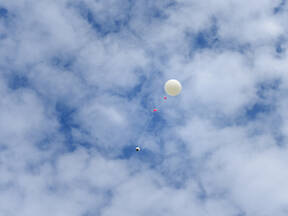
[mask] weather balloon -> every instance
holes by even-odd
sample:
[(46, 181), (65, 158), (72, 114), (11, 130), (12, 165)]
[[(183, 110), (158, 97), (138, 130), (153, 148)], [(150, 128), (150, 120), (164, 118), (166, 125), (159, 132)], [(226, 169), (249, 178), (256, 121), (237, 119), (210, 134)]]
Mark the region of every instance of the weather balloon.
[(182, 88), (181, 83), (177, 80), (173, 79), (169, 79), (171, 80), (168, 80), (165, 84), (164, 88), (167, 94), (171, 96), (175, 96), (179, 94), (181, 92)]

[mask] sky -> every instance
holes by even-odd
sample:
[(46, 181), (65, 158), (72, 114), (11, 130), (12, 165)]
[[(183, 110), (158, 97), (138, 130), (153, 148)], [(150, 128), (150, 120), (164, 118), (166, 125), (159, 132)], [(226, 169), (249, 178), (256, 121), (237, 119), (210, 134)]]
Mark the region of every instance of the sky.
[[(288, 212), (288, 110), (288, 50), (288, 6), (285, 0), (201, 0), (40, 0), (1, 0), (0, 5), (0, 216), (128, 216), (165, 216), (286, 216)], [(163, 100), (165, 82), (170, 79), (178, 79), (182, 84), (182, 91), (180, 95)], [(135, 146), (140, 146), (142, 150), (136, 153)]]

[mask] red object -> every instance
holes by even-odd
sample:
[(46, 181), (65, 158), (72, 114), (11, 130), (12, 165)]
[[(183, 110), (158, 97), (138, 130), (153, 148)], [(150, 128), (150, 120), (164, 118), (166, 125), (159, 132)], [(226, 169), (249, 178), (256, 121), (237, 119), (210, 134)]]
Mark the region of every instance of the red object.
[(165, 95), (164, 97), (165, 101), (167, 98)]
[(158, 109), (153, 109), (153, 112), (156, 112), (157, 110)]

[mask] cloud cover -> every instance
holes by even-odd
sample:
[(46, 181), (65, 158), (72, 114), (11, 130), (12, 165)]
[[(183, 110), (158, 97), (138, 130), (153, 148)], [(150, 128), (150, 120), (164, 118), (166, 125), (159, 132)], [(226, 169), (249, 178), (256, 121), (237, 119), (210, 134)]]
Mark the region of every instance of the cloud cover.
[[(288, 208), (287, 159), (287, 137), (288, 133), (287, 96), (287, 6), (284, 0), (241, 1), (151, 0), (129, 1), (104, 0), (12, 1), (5, 0), (0, 3), (0, 174), (0, 214), (7, 216), (62, 215), (79, 216), (150, 215), (256, 216), (287, 215)], [(168, 99), (165, 103), (160, 99), (164, 95), (163, 84), (172, 77), (181, 81), (183, 90), (180, 96)], [(144, 148), (141, 152), (134, 152), (136, 144)], [(159, 107), (159, 112), (152, 113), (154, 106)]]

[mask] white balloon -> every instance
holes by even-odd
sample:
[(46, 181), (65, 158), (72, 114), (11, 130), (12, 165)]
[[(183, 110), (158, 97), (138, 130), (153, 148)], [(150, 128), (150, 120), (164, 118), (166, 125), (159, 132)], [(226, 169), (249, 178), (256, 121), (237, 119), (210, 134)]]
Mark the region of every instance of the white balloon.
[(177, 95), (181, 92), (182, 88), (181, 84), (178, 80), (172, 79), (168, 80), (165, 84), (165, 87), (164, 88), (167, 94), (171, 96), (175, 96)]
[(137, 146), (136, 149), (136, 151), (140, 151), (141, 150), (140, 147)]

